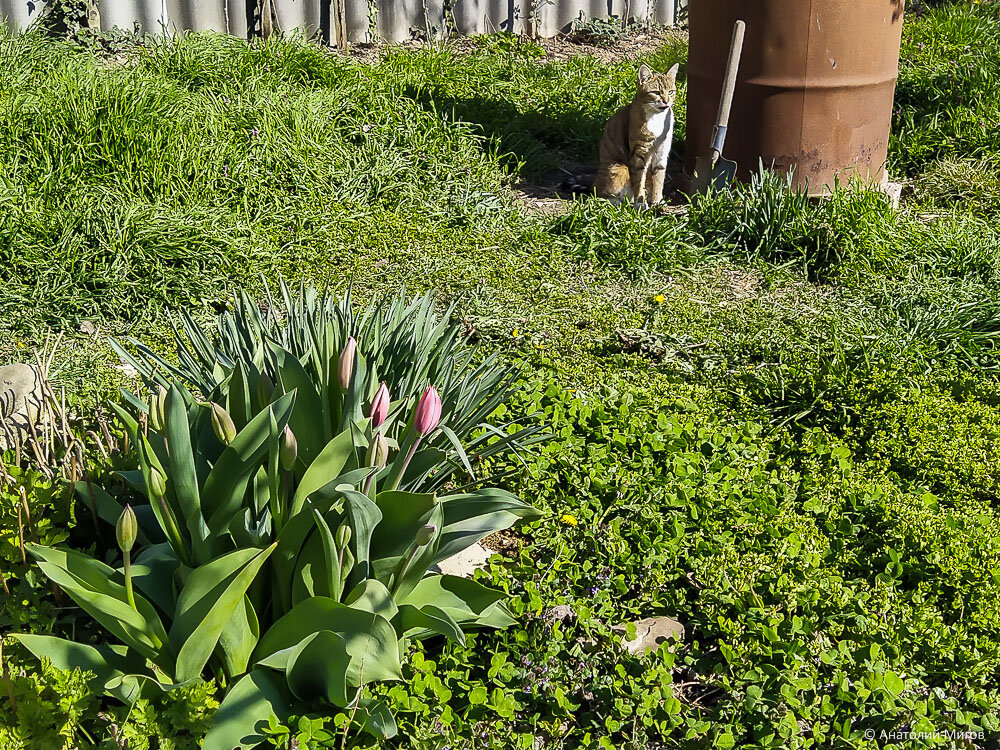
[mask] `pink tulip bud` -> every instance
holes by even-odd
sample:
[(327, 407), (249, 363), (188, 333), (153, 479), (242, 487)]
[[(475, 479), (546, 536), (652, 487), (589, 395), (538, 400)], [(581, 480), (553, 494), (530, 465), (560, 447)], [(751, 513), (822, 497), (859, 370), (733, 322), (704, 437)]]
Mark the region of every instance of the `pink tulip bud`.
[(390, 403), (390, 394), (385, 382), (382, 382), (372, 402), (369, 416), (371, 417), (372, 428), (378, 428), (383, 424), (388, 414)]
[(353, 336), (349, 336), (339, 360), (339, 381), (342, 389), (346, 391), (349, 387), (353, 373), (357, 348), (357, 343)]
[(442, 404), (439, 394), (433, 386), (428, 386), (422, 395), (416, 407), (414, 419), (414, 427), (420, 435), (425, 436), (432, 432), (439, 424), (442, 410)]

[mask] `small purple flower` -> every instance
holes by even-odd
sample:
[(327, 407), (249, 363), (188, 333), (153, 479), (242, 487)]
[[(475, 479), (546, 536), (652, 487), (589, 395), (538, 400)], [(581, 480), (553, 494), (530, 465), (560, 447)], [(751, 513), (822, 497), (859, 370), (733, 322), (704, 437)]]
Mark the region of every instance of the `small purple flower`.
[(229, 175), (229, 169), (228, 165), (223, 165), (223, 175), (226, 177), (230, 176)]
[(258, 128), (254, 127), (251, 131), (251, 137), (255, 138), (259, 136), (260, 132)]

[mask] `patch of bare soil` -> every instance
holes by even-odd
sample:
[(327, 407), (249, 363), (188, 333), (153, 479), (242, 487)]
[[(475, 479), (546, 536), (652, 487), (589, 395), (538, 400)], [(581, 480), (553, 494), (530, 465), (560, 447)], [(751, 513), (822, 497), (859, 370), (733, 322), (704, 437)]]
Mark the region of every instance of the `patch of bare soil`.
[[(592, 193), (598, 165), (594, 163), (580, 163), (562, 159), (560, 167), (534, 180), (520, 180), (513, 185), (514, 199), (527, 210), (546, 215), (556, 215), (566, 211), (565, 202)], [(675, 214), (686, 213), (689, 200), (683, 190), (683, 164), (676, 153), (672, 153), (668, 165), (663, 202), (656, 207), (659, 212)]]
[[(590, 56), (608, 64), (624, 60), (634, 59), (660, 49), (666, 42), (680, 38), (686, 39), (687, 31), (677, 28), (668, 28), (654, 31), (626, 34), (612, 43), (596, 44), (582, 41), (573, 33), (563, 34), (550, 38), (533, 39), (546, 54), (539, 61), (560, 61), (582, 56)], [(442, 42), (430, 42), (416, 39), (393, 44), (382, 42), (358, 43), (351, 45), (347, 54), (353, 59), (369, 64), (376, 64), (387, 50), (393, 49), (416, 50), (439, 45), (459, 54), (472, 54), (483, 47), (472, 37), (453, 36)], [(330, 49), (337, 54), (346, 54), (336, 48)]]
[(512, 529), (509, 529), (501, 531), (495, 532), (482, 539), (480, 543), (481, 545), (492, 552), (498, 553), (508, 557), (517, 557), (522, 547), (525, 546), (527, 540), (522, 534)]

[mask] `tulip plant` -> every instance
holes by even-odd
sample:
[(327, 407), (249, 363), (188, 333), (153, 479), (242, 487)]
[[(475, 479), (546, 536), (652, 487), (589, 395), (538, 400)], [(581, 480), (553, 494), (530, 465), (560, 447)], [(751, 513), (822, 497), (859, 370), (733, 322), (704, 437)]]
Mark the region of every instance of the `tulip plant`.
[[(80, 667), (93, 673), (94, 685), (124, 702), (214, 677), (226, 692), (203, 748), (219, 750), (257, 746), (261, 721), (327, 705), (346, 710), (357, 726), (378, 736), (393, 736), (396, 722), (385, 705), (364, 695), (370, 682), (401, 679), (401, 662), (409, 640), (438, 636), (461, 640), (469, 627), (504, 627), (512, 622), (502, 593), (473, 580), (434, 573), (433, 566), (489, 534), (538, 515), (534, 509), (507, 492), (472, 482), (454, 488), (451, 476), (474, 471), (457, 437), (464, 421), (484, 406), (467, 393), (463, 398), (412, 379), (413, 371), (377, 373), (374, 363), (393, 361), (348, 333), (337, 352), (327, 351), (322, 374), (302, 362), (322, 362), (311, 350), (297, 355), (269, 337), (261, 340), (251, 361), (229, 358), (224, 381), (197, 393), (172, 373), (156, 372), (149, 400), (130, 395), (131, 406), (113, 406), (133, 443), (138, 466), (122, 476), (145, 502), (123, 507), (105, 490), (81, 481), (76, 490), (115, 528), (124, 561), (118, 569), (73, 550), (31, 546), (41, 570), (114, 637), (113, 644), (94, 646), (31, 633), (17, 636), (30, 651), (62, 668)], [(446, 359), (435, 373), (449, 387), (470, 389), (471, 359)], [(479, 453), (512, 448), (509, 433), (494, 426), (482, 428), (494, 441), (471, 438)]]

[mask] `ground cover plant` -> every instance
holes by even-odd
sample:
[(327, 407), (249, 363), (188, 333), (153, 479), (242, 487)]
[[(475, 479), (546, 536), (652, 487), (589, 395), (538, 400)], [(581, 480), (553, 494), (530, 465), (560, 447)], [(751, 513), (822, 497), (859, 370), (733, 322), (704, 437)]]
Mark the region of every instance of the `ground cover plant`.
[[(499, 34), (455, 45), (386, 50), (365, 62), (326, 54), (298, 39), (250, 45), (210, 34), (144, 44), (116, 60), (34, 37), (5, 38), (0, 94), (3, 223), (0, 357), (25, 359), (53, 328), (65, 333), (52, 376), (67, 387), (72, 427), (82, 433), (104, 414), (116, 446), (86, 452), (84, 490), (76, 495), (7, 452), (0, 521), (4, 582), (0, 747), (191, 747), (209, 733), (230, 684), (224, 673), (124, 705), (105, 697), (91, 674), (40, 663), (11, 633), (101, 645), (108, 638), (31, 560), (32, 544), (72, 548), (117, 571), (123, 565), (114, 527), (120, 505), (94, 519), (86, 481), (140, 508), (145, 494), (114, 478), (138, 466), (109, 410), (149, 410), (116, 394), (154, 366), (232, 413), (262, 368), (280, 390), (277, 354), (244, 345), (260, 333), (313, 368), (287, 324), (305, 311), (265, 289), (279, 277), (333, 285), (335, 308), (349, 283), (355, 311), (406, 288), (429, 293), (457, 340), (481, 345), (468, 367), (506, 365), (516, 388), (507, 402), (489, 404), (489, 421), (552, 434), (515, 457), (499, 451), (472, 465), (477, 474), (541, 513), (491, 544), (497, 551), (475, 585), (503, 592), (512, 626), (407, 642), (395, 682), (369, 683), (363, 697), (392, 711), (398, 734), (382, 740), (365, 733), (350, 708), (303, 704), (257, 728), (266, 746), (404, 748), (882, 747), (894, 737), (912, 747), (993, 747), (1000, 737), (1000, 581), (998, 327), (997, 129), (995, 64), (1000, 12), (994, 3), (919, 5), (906, 21), (889, 168), (908, 180), (902, 206), (852, 185), (822, 204), (799, 200), (771, 176), (675, 212), (640, 212), (583, 197), (551, 211), (519, 192), (518, 181), (593, 160), (602, 120), (627, 97), (641, 61), (663, 70), (684, 57), (674, 37), (621, 62), (595, 54), (552, 60), (544, 44)], [(642, 655), (624, 651), (618, 626), (663, 614), (684, 623), (684, 638)], [(432, 446), (454, 457), (436, 490), (468, 472), (451, 440), (442, 434)], [(409, 415), (424, 386), (420, 372), (403, 381)], [(205, 408), (191, 404), (207, 442), (217, 442)], [(125, 370), (108, 337), (111, 333), (128, 351)], [(483, 434), (455, 430), (461, 446)], [(178, 320), (181, 348), (164, 312)]]

